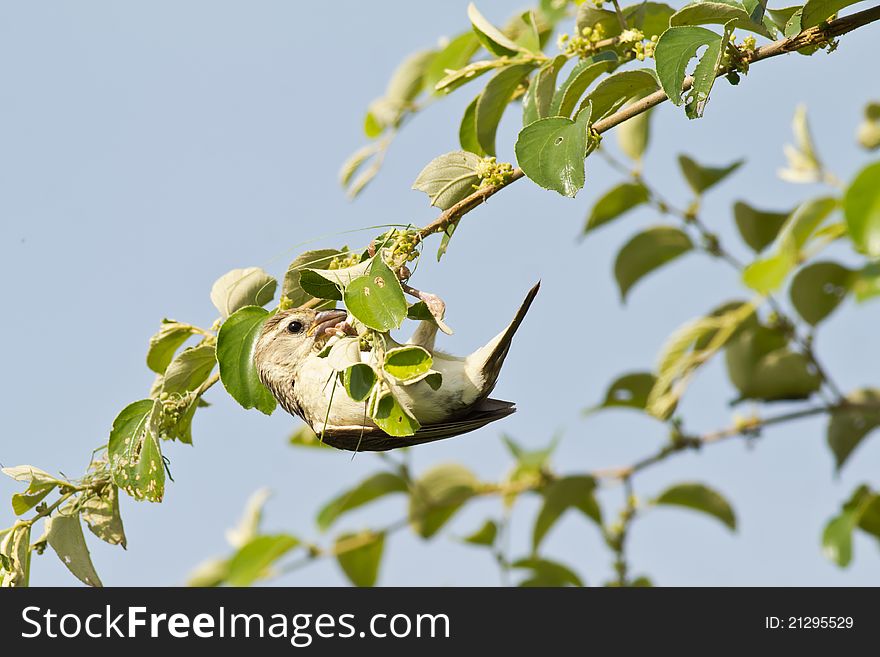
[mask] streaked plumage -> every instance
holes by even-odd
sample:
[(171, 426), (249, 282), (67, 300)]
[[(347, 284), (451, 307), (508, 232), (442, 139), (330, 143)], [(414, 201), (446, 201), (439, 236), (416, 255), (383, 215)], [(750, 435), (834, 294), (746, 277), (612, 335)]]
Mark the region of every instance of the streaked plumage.
[[(325, 339), (322, 335), (324, 327), (344, 319), (344, 313), (296, 309), (280, 312), (268, 320), (257, 343), (254, 359), (261, 379), (285, 410), (302, 418), (332, 446), (350, 450), (378, 451), (428, 442), (466, 433), (515, 412), (514, 404), (488, 398), (496, 383), (514, 335), (521, 324), (539, 288), (539, 283), (531, 289), (511, 323), (487, 344), (466, 357), (456, 357), (434, 349), (437, 326), (433, 322), (423, 321), (407, 344), (418, 344), (433, 354), (433, 369), (442, 373), (442, 385), (435, 391), (424, 381), (405, 386), (392, 383), (395, 395), (405, 404), (422, 425), (415, 435), (407, 437), (390, 437), (365, 416), (365, 403), (351, 400), (336, 380), (333, 359), (317, 357)], [(359, 355), (362, 362), (369, 362), (371, 352), (361, 352), (356, 348), (344, 356), (353, 364)], [(398, 345), (391, 340), (387, 348)]]

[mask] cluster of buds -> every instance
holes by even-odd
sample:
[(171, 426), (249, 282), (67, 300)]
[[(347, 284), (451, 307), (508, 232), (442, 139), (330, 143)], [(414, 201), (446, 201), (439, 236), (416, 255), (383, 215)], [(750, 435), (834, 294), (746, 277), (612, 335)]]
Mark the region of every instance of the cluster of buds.
[(725, 69), (729, 69), (728, 78), (733, 84), (737, 84), (739, 80), (739, 73), (747, 74), (749, 67), (749, 58), (756, 48), (756, 39), (752, 36), (748, 36), (744, 38), (741, 45), (736, 44), (737, 36), (732, 34), (729, 42), (729, 46), (722, 55), (720, 67)]
[(580, 58), (584, 58), (589, 56), (595, 51), (597, 43), (605, 39), (605, 30), (601, 23), (594, 26), (586, 26), (580, 30), (580, 34), (573, 36), (566, 34), (561, 34), (557, 40), (557, 44), (560, 51), (567, 55), (572, 56), (576, 55)]
[(418, 258), (417, 246), (420, 242), (417, 231), (399, 229), (392, 232), (393, 241), (389, 247), (390, 251), (391, 260), (396, 263), (404, 263), (412, 261)]
[(505, 162), (497, 162), (494, 156), (482, 158), (480, 163), (476, 165), (475, 172), (480, 179), (480, 183), (477, 188), (492, 186), (498, 186), (506, 184), (510, 179), (514, 171), (512, 164)]
[(360, 254), (349, 251), (348, 247), (342, 247), (342, 253), (331, 260), (327, 268), (330, 270), (344, 269), (355, 265), (359, 263), (361, 259)]
[(371, 244), (369, 250), (370, 255), (380, 252), (386, 263), (395, 270), (409, 262), (418, 258), (417, 248), (420, 242), (418, 231), (407, 229), (392, 229), (376, 237)]
[(653, 58), (656, 46), (659, 39), (658, 35), (654, 35), (647, 41), (640, 40), (633, 43), (631, 47), (631, 50), (638, 61), (643, 61), (647, 58)]
[(373, 348), (375, 337), (372, 331), (367, 330), (359, 336), (359, 347), (360, 351), (364, 352), (368, 352), (373, 350)]

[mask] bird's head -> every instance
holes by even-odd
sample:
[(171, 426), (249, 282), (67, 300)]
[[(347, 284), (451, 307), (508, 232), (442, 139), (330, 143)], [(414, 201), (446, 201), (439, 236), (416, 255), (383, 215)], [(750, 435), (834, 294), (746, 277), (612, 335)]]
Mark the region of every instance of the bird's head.
[(328, 310), (316, 312), (310, 309), (292, 309), (279, 312), (267, 320), (257, 341), (254, 354), (254, 360), (261, 377), (265, 379), (271, 371), (281, 369), (291, 375), (305, 359), (312, 353), (316, 346), (326, 339), (328, 330), (344, 320), (348, 314), (343, 310)]

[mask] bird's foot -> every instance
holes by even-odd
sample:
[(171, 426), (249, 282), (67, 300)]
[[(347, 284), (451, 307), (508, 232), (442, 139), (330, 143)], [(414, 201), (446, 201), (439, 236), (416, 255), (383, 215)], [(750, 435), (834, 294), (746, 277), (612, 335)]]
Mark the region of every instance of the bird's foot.
[(451, 329), (444, 323), (443, 319), (445, 315), (446, 305), (444, 301), (438, 296), (432, 293), (421, 291), (402, 282), (402, 289), (408, 294), (424, 302), (440, 330), (449, 335), (453, 333)]

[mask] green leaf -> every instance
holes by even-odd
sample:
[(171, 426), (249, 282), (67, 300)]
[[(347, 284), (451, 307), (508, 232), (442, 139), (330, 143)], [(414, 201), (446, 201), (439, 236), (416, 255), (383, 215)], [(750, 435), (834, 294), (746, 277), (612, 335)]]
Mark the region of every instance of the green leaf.
[(664, 3), (648, 2), (641, 2), (622, 9), (628, 25), (641, 30), (647, 38), (661, 35), (670, 25), (671, 16), (675, 13), (675, 9)]
[(463, 539), (467, 543), (474, 545), (490, 547), (494, 545), (498, 532), (498, 527), (494, 520), (486, 520), (480, 528)]
[(848, 230), (850, 237), (857, 248), (871, 257), (880, 257), (880, 162), (876, 162), (863, 168), (846, 190), (844, 201), (844, 212)]
[(474, 192), (481, 181), (477, 171), (482, 162), (482, 158), (472, 152), (458, 151), (444, 154), (434, 159), (421, 171), (413, 184), (411, 188), (427, 193), (432, 205), (445, 210)]
[(830, 315), (844, 299), (853, 285), (855, 272), (833, 262), (816, 262), (801, 269), (793, 279), (790, 290), (791, 301), (802, 318), (812, 325), (816, 325)]
[(441, 464), (430, 469), (416, 481), (410, 498), (409, 511), (409, 521), (414, 531), (423, 538), (431, 538), (455, 514), (464, 503), (475, 495), (479, 488), (479, 479), (469, 470), (460, 464)]
[(539, 119), (554, 115), (551, 111), (556, 88), (556, 81), (560, 71), (569, 60), (565, 55), (559, 55), (543, 65), (531, 81), (528, 90), (523, 99), (523, 127)]
[(392, 493), (408, 493), (407, 482), (397, 474), (386, 472), (381, 472), (367, 478), (354, 487), (342, 493), (321, 508), (317, 517), (317, 524), (321, 531), (325, 531), (343, 514)]
[(825, 557), (842, 567), (848, 566), (852, 558), (852, 535), (855, 528), (855, 519), (853, 513), (845, 512), (830, 520), (824, 529), (822, 537), (822, 550)]
[(577, 33), (581, 34), (584, 28), (588, 27), (594, 29), (601, 26), (604, 36), (610, 38), (619, 35), (621, 31), (620, 25), (614, 11), (597, 8), (593, 2), (585, 2), (580, 4), (577, 11), (576, 20)]
[(163, 319), (159, 331), (150, 338), (146, 361), (149, 368), (159, 374), (163, 374), (173, 358), (176, 351), (190, 336), (197, 332), (196, 327), (173, 320)]
[(424, 73), (424, 89), (436, 94), (435, 87), (438, 82), (446, 76), (448, 70), (458, 70), (467, 65), (480, 46), (479, 40), (471, 30), (460, 34), (449, 41), (445, 47), (434, 56)]
[(216, 360), (215, 346), (209, 343), (199, 345), (185, 349), (170, 363), (165, 372), (162, 387), (162, 392), (182, 394), (191, 391), (197, 390), (208, 378), (213, 370)]
[(857, 527), (875, 538), (880, 538), (880, 494), (874, 493), (865, 485), (856, 490), (850, 503), (858, 506), (858, 510), (859, 518)]
[(86, 545), (78, 515), (67, 515), (62, 513), (46, 519), (47, 540), (62, 562), (74, 576), (87, 585), (101, 588), (102, 584), (93, 566), (88, 549)]
[(657, 76), (652, 69), (635, 69), (614, 73), (603, 79), (586, 97), (580, 107), (584, 108), (588, 102), (592, 104), (592, 122), (597, 121), (611, 114), (628, 102), (635, 99), (640, 98), (659, 89)]
[(212, 287), (210, 295), (211, 301), (224, 319), (240, 308), (251, 305), (262, 306), (268, 303), (273, 299), (277, 285), (277, 280), (258, 267), (252, 267), (244, 269), (234, 269), (220, 277)]
[(670, 17), (670, 26), (679, 26), (713, 24), (725, 25), (733, 20), (735, 28), (749, 31), (771, 39), (773, 37), (764, 24), (752, 20), (749, 13), (740, 3), (733, 0), (727, 2), (699, 2), (685, 6)]
[(766, 401), (804, 399), (819, 390), (821, 378), (805, 355), (789, 350), (787, 337), (779, 330), (764, 326), (753, 320), (741, 329), (739, 333), (731, 339), (726, 348), (726, 360), (729, 377), (744, 399), (758, 399)]
[(875, 262), (866, 264), (861, 270), (855, 273), (855, 278), (853, 282), (853, 290), (856, 300), (861, 303), (873, 297), (880, 295), (880, 263)]
[(549, 111), (549, 116), (561, 116), (570, 118), (587, 88), (603, 73), (611, 71), (620, 64), (616, 53), (605, 51), (585, 58), (576, 64), (558, 90), (554, 93)]
[(439, 262), (443, 256), (447, 251), (450, 240), (457, 227), (457, 222), (450, 223), (442, 233), (441, 242), (437, 252), (437, 261)]
[(553, 438), (548, 446), (537, 450), (528, 450), (517, 443), (509, 435), (502, 435), (502, 440), (513, 458), (516, 459), (518, 465), (522, 465), (534, 470), (535, 472), (539, 471), (549, 463), (549, 459), (556, 447), (558, 442), (557, 436)]
[(846, 400), (852, 406), (835, 409), (831, 413), (827, 434), (828, 443), (835, 457), (836, 469), (840, 470), (855, 450), (870, 433), (880, 425), (880, 390), (866, 388), (856, 390), (848, 395)]
[(649, 372), (638, 372), (621, 376), (611, 383), (606, 392), (603, 402), (591, 410), (619, 407), (645, 410), (650, 393), (656, 383), (656, 376)]
[[(383, 554), (385, 534), (367, 530), (356, 534), (352, 533), (343, 534), (337, 539), (334, 549), (339, 565), (352, 584), (359, 587), (371, 587), (375, 585), (381, 560)], [(357, 544), (357, 547), (349, 548), (353, 544)]]
[(816, 230), (837, 207), (837, 201), (832, 198), (825, 197), (809, 200), (801, 204), (788, 218), (780, 231), (772, 254), (756, 260), (743, 270), (743, 283), (762, 294), (768, 294), (779, 288), (800, 260), (802, 250)]
[(332, 449), (330, 446), (320, 440), (313, 430), (307, 425), (302, 425), (292, 433), (288, 440), (288, 444), (299, 447), (320, 448), (325, 448)]
[(108, 444), (108, 455), (114, 482), (137, 500), (145, 499), (152, 502), (161, 502), (164, 494), (165, 471), (158, 439), (158, 420), (161, 413), (161, 404), (158, 400), (147, 399), (132, 403), (120, 412), (114, 421)]
[(261, 488), (254, 492), (247, 500), (244, 511), (237, 525), (227, 530), (225, 536), (230, 545), (237, 548), (241, 548), (259, 535), (259, 530), (262, 519), (264, 507), (271, 494), (268, 488)]
[(571, 569), (557, 562), (536, 557), (520, 559), (512, 563), (511, 567), (515, 569), (527, 569), (532, 571), (532, 576), (520, 583), (520, 587), (562, 587), (567, 586), (584, 587), (583, 583), (579, 576)]
[(388, 350), (385, 355), (384, 370), (399, 381), (407, 381), (425, 374), (431, 369), (433, 362), (430, 352), (419, 346), (408, 345)]
[[(700, 117), (707, 102), (722, 60), (722, 55), (728, 44), (733, 22), (726, 24), (723, 37), (705, 28), (694, 26), (671, 27), (661, 35), (655, 49), (656, 70), (662, 87), (671, 101), (678, 106), (685, 104), (686, 114), (691, 119)], [(692, 87), (682, 97), (682, 89), (689, 63), (703, 45), (707, 47), (694, 70)]]
[[(505, 32), (511, 34), (515, 43), (532, 53), (537, 54), (541, 54), (541, 38), (535, 10), (527, 10), (509, 21), (505, 26)], [(547, 29), (545, 25), (541, 25), (543, 29)]]
[(26, 588), (29, 583), (30, 561), (31, 554), (30, 545), (31, 525), (17, 524), (10, 529), (0, 533), (0, 588)]
[(377, 380), (376, 374), (371, 366), (365, 363), (357, 363), (345, 369), (343, 373), (343, 384), (346, 392), (352, 400), (360, 402), (365, 401), (369, 396)]
[(326, 300), (320, 307), (332, 307), (336, 304), (331, 302), (342, 300), (342, 294), (338, 284), (330, 280), (325, 276), (313, 269), (304, 269), (299, 274), (299, 285), (305, 295), (311, 298), (323, 299)]
[(468, 17), (479, 40), (488, 51), (497, 56), (510, 56), (528, 52), (528, 50), (513, 41), (487, 20), (477, 9), (472, 2), (467, 9)]
[(249, 586), (254, 582), (272, 575), (271, 566), (286, 554), (299, 545), (299, 539), (287, 534), (277, 534), (275, 535), (263, 535), (255, 537), (238, 550), (236, 554), (230, 559), (226, 579), (231, 586)]
[(804, 6), (801, 19), (801, 31), (818, 25), (841, 10), (860, 1), (861, 0), (808, 0)]
[(390, 436), (403, 437), (414, 435), (421, 425), (408, 408), (406, 408), (392, 392), (388, 391), (379, 397), (374, 409), (370, 416), (378, 427)]
[(676, 227), (658, 226), (646, 230), (637, 234), (621, 248), (615, 261), (614, 270), (621, 296), (624, 302), (630, 289), (645, 276), (665, 264), (677, 258), (693, 249), (693, 243), (686, 233)]
[(592, 477), (583, 475), (576, 475), (555, 480), (546, 486), (542, 492), (544, 502), (535, 522), (532, 539), (533, 552), (537, 550), (547, 533), (559, 519), (565, 511), (571, 508), (577, 509), (597, 524), (601, 525), (601, 512), (594, 496), (595, 481)]
[(860, 125), (857, 134), (858, 143), (864, 148), (868, 150), (874, 150), (880, 147), (880, 103), (876, 102), (869, 102), (865, 108), (865, 115), (863, 121)]
[(413, 101), (423, 89), (425, 72), (434, 59), (436, 52), (432, 50), (423, 50), (408, 55), (393, 73), (386, 88), (385, 99), (404, 105)]
[(383, 332), (399, 327), (406, 317), (407, 305), (399, 280), (380, 257), (374, 257), (366, 274), (350, 282), (345, 288), (343, 301), (347, 309), (356, 319), (369, 328)]
[(231, 396), (245, 409), (255, 408), (265, 414), (270, 415), (276, 407), (276, 399), (260, 380), (254, 360), (254, 353), (259, 336), (266, 321), (272, 313), (255, 306), (248, 306), (238, 310), (225, 321), (219, 331), (216, 351), (222, 383)]
[(82, 505), (80, 513), (82, 519), (87, 525), (94, 535), (103, 541), (113, 545), (120, 545), (126, 549), (127, 542), (119, 509), (118, 488), (112, 484), (107, 484), (100, 492), (88, 497)]
[(824, 530), (822, 540), (824, 555), (841, 567), (848, 566), (852, 558), (852, 532), (857, 528), (861, 529), (875, 538), (880, 537), (880, 495), (873, 493), (867, 485), (861, 485), (855, 490), (850, 498), (842, 507), (840, 514), (830, 520)]
[(40, 484), (33, 481), (26, 491), (22, 493), (13, 494), (11, 501), (13, 510), (16, 515), (22, 515), (34, 507), (53, 491), (57, 484)]
[(824, 176), (824, 169), (816, 151), (810, 131), (807, 115), (807, 108), (803, 105), (799, 105), (796, 109), (793, 119), (792, 126), (796, 142), (794, 146), (786, 145), (784, 151), (788, 165), (786, 169), (779, 170), (778, 174), (781, 179), (795, 183), (813, 183), (821, 181)]
[(466, 65), (462, 68), (448, 73), (446, 76), (436, 83), (435, 90), (443, 94), (448, 94), (463, 85), (474, 80), (485, 73), (491, 70), (505, 67), (510, 65), (511, 60), (504, 58), (492, 60), (478, 60)]
[(588, 218), (583, 233), (587, 233), (602, 225), (615, 219), (632, 209), (649, 201), (649, 192), (642, 183), (630, 182), (624, 182), (614, 187), (600, 197), (594, 206)]
[[(649, 38), (654, 35), (661, 35), (669, 26), (670, 18), (676, 11), (664, 3), (643, 2), (622, 8), (628, 27), (640, 29)], [(577, 29), (579, 34), (585, 26), (593, 28), (598, 25), (602, 26), (606, 38), (618, 36), (621, 32), (620, 23), (614, 11), (599, 9), (589, 2), (583, 2), (578, 8), (577, 19)]]
[(573, 197), (583, 186), (585, 181), (584, 160), (588, 153), (588, 133), (590, 117), (590, 109), (589, 105), (580, 112), (575, 121), (561, 117), (553, 117), (539, 120), (522, 129), (519, 134), (515, 148), (516, 155), (519, 165), (527, 176), (541, 187), (556, 191), (564, 196)]
[[(294, 307), (301, 306), (315, 297), (304, 290), (301, 284), (301, 277), (306, 270), (327, 269), (335, 258), (345, 253), (336, 249), (321, 249), (304, 252), (291, 262), (285, 275), (282, 287), (281, 296), (289, 299)], [(321, 287), (321, 295), (325, 292), (323, 288), (326, 284), (326, 279), (321, 278), (318, 274), (312, 273), (306, 274), (307, 278), (314, 277), (313, 284)], [(324, 296), (317, 297), (322, 299), (327, 298), (339, 300), (341, 296), (335, 286), (331, 286), (330, 297)], [(322, 309), (333, 306), (333, 304), (324, 303), (315, 308)]]
[(496, 156), (495, 141), (498, 125), (506, 108), (511, 101), (515, 91), (526, 77), (535, 67), (535, 63), (524, 63), (510, 66), (502, 69), (491, 78), (477, 100), (474, 117), (475, 121), (476, 138), (483, 152), (491, 156)]
[(798, 25), (795, 34), (800, 31), (799, 23), (802, 10), (802, 6), (791, 6), (789, 7), (774, 9), (766, 9), (766, 15), (765, 22), (769, 19), (770, 23), (777, 29), (785, 34), (785, 36), (790, 36), (786, 31), (786, 27), (796, 14)]
[(479, 143), (477, 139), (476, 128), (476, 107), (481, 95), (477, 95), (467, 107), (461, 121), (459, 132), (459, 142), (463, 150), (481, 157), (486, 155)]
[(754, 315), (754, 307), (751, 303), (731, 302), (721, 306), (708, 315), (688, 322), (674, 331), (664, 344), (659, 358), (657, 380), (647, 400), (646, 410), (655, 417), (666, 421), (674, 410), (691, 376), (714, 356), (742, 327), (745, 322)]
[(213, 558), (205, 561), (198, 565), (188, 576), (186, 582), (186, 586), (200, 588), (215, 587), (224, 583), (228, 577), (229, 559), (223, 559)]
[[(381, 142), (374, 142), (368, 144), (352, 153), (343, 163), (338, 174), (339, 183), (342, 187), (351, 189), (355, 187), (352, 182), (356, 174), (360, 171), (364, 171), (363, 166), (382, 150), (382, 146)], [(283, 290), (281, 295), (284, 296)]]
[(774, 241), (791, 212), (775, 212), (759, 210), (742, 201), (737, 201), (734, 206), (734, 215), (737, 226), (743, 239), (750, 248), (757, 253), (761, 251)]
[(736, 530), (736, 519), (733, 509), (721, 494), (705, 485), (698, 483), (683, 483), (668, 488), (655, 499), (654, 503), (660, 505), (672, 505), (686, 507), (715, 517), (732, 530)]
[(650, 118), (653, 112), (648, 110), (628, 119), (616, 127), (615, 133), (619, 147), (629, 158), (637, 162), (641, 161), (649, 143), (650, 137)]
[(711, 167), (700, 165), (687, 155), (681, 154), (678, 158), (678, 162), (685, 179), (695, 195), (699, 196), (704, 192), (722, 181), (736, 170), (743, 164), (745, 160), (738, 160), (726, 166), (720, 167)]
[(12, 495), (12, 505), (15, 515), (22, 515), (35, 506), (47, 496), (57, 485), (67, 485), (64, 481), (58, 479), (38, 468), (28, 465), (3, 468), (0, 471), (18, 481), (26, 481), (30, 484), (24, 492)]
[(60, 483), (65, 483), (41, 469), (31, 465), (19, 465), (21, 466), (5, 467), (0, 470), (0, 472), (10, 477), (16, 481), (23, 482), (25, 481), (39, 484)]
[(554, 25), (561, 20), (568, 17), (568, 0), (540, 0), (539, 4), (540, 12), (548, 22)]

